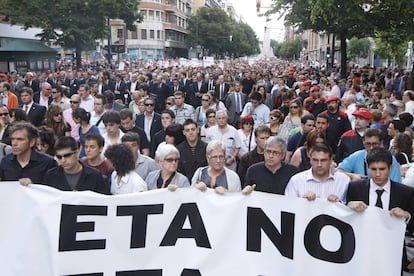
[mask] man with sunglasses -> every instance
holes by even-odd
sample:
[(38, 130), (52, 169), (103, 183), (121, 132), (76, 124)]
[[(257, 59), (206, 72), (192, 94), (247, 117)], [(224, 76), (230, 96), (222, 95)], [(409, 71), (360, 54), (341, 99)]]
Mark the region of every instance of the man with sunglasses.
[(51, 103), (52, 103), (53, 99), (51, 96), (52, 92), (52, 87), (48, 82), (44, 82), (41, 87), (41, 91), (37, 92), (33, 94), (33, 101), (38, 104), (46, 107), (47, 109)]
[(11, 127), (10, 132), (12, 148), (12, 154), (6, 155), (2, 160), (0, 164), (0, 181), (20, 181), (21, 184), (26, 185), (32, 183), (41, 184), (44, 176), (49, 169), (56, 167), (56, 163), (54, 159), (42, 153), (37, 152), (35, 149), (38, 133), (37, 128), (28, 122), (17, 122)]
[(84, 165), (79, 159), (79, 151), (78, 142), (72, 137), (63, 136), (58, 139), (55, 145), (56, 152), (55, 156), (58, 162), (59, 166), (49, 170), (43, 179), (42, 184), (53, 187), (60, 190), (67, 191), (83, 191), (88, 190), (104, 194), (109, 194), (109, 186), (107, 182), (105, 182), (100, 172), (93, 168)]
[(0, 141), (6, 144), (11, 145), (10, 133), (9, 133), (11, 125), (10, 120), (10, 118), (7, 106), (0, 104), (0, 119), (2, 122), (4, 126), (2, 131), (0, 131)]
[(76, 141), (80, 140), (79, 139), (79, 129), (80, 125), (74, 122), (72, 114), (75, 109), (80, 107), (80, 98), (79, 94), (73, 94), (70, 99), (70, 108), (66, 110), (63, 111), (63, 116), (65, 120), (71, 127), (71, 136), (75, 138)]
[(155, 99), (151, 98), (146, 98), (144, 102), (145, 107), (145, 111), (142, 113), (136, 116), (136, 120), (135, 125), (141, 128), (145, 131), (148, 141), (151, 142), (154, 134), (161, 130), (162, 128), (161, 120), (161, 116), (158, 112), (157, 114), (154, 110), (155, 108)]

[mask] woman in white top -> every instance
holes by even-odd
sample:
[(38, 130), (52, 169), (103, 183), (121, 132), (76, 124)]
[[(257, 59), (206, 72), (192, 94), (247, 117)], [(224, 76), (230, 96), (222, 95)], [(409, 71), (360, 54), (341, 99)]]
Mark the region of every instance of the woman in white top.
[(254, 149), (256, 145), (253, 128), (254, 124), (254, 120), (252, 116), (250, 115), (246, 115), (240, 118), (240, 129), (237, 131), (241, 141), (242, 141), (242, 145), (239, 152), (239, 160), (245, 154), (250, 151)]
[(147, 190), (147, 185), (143, 179), (135, 172), (135, 163), (132, 151), (127, 145), (121, 144), (115, 144), (109, 146), (106, 150), (104, 154), (107, 159), (111, 162), (114, 169), (111, 175), (111, 186), (110, 190), (112, 195), (120, 194), (140, 192)]
[(160, 170), (156, 170), (149, 173), (145, 180), (148, 186), (149, 190), (160, 188), (168, 188), (171, 192), (179, 188), (186, 188), (191, 187), (187, 177), (177, 171), (180, 154), (176, 147), (170, 144), (165, 144), (159, 146), (155, 154), (155, 160), (157, 161), (161, 168)]
[(222, 141), (214, 140), (209, 142), (207, 146), (206, 151), (208, 166), (197, 169), (194, 174), (191, 182), (192, 186), (201, 190), (202, 191), (206, 191), (208, 187), (214, 189), (216, 193), (222, 194), (226, 192), (236, 192), (241, 191), (241, 184), (239, 176), (233, 171), (229, 169), (225, 168), (225, 147)]

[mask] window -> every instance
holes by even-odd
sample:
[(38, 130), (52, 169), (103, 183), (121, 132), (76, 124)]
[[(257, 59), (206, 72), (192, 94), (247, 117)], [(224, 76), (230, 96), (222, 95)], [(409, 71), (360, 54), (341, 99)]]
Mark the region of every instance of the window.
[(137, 31), (131, 31), (130, 34), (130, 38), (133, 39), (138, 39), (138, 35)]
[(155, 38), (154, 31), (155, 30), (150, 30), (150, 39), (154, 39)]
[(143, 40), (147, 39), (147, 30), (146, 29), (142, 29), (141, 32), (141, 39), (145, 39)]
[(161, 31), (159, 30), (157, 30), (157, 39), (160, 40), (161, 38)]

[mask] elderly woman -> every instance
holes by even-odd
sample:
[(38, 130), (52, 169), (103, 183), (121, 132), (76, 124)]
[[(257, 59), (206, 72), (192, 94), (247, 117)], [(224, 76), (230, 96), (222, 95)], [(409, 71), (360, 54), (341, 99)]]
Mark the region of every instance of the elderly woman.
[(170, 144), (165, 144), (159, 146), (155, 154), (155, 160), (157, 161), (161, 168), (160, 170), (156, 170), (149, 173), (145, 180), (148, 186), (149, 190), (160, 188), (168, 188), (170, 191), (174, 191), (178, 188), (184, 188), (191, 187), (187, 177), (177, 171), (178, 163), (180, 158), (180, 154), (176, 147)]
[(233, 171), (229, 169), (225, 168), (225, 145), (220, 141), (214, 140), (209, 142), (206, 149), (206, 155), (208, 163), (208, 167), (202, 167), (196, 170), (193, 177), (191, 182), (192, 186), (204, 191), (208, 188), (214, 189), (217, 193), (222, 194), (226, 192), (236, 192), (241, 190), (241, 183), (239, 178), (237, 174)]

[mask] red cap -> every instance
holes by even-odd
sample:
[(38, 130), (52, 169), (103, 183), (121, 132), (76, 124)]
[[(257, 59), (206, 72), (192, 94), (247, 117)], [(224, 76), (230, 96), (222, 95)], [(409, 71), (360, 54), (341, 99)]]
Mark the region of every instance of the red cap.
[(7, 76), (5, 74), (1, 73), (0, 74), (0, 78), (6, 78)]
[(373, 118), (372, 113), (368, 111), (364, 110), (357, 110), (353, 112), (352, 115), (356, 117), (361, 117), (367, 120), (372, 120)]
[(310, 91), (312, 92), (316, 91), (320, 91), (320, 87), (319, 86), (316, 86), (312, 87)]
[(306, 81), (302, 83), (304, 84), (302, 85), (307, 86), (311, 86), (312, 82), (310, 81)]
[(338, 101), (342, 100), (338, 97), (336, 96), (333, 96), (329, 97), (326, 101), (326, 103), (328, 103), (332, 101)]

